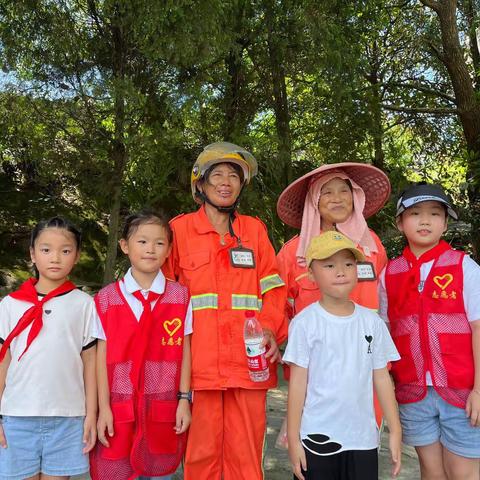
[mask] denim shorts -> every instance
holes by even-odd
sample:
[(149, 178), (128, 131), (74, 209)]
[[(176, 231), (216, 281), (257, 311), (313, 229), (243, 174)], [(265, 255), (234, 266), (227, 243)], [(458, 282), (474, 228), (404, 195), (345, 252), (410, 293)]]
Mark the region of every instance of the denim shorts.
[(83, 431), (84, 417), (33, 417), (3, 416), (3, 427), (7, 444), (7, 449), (0, 448), (0, 480), (22, 480), (40, 473), (52, 476), (70, 476), (84, 473), (89, 470), (88, 454), (83, 454)]
[(464, 409), (452, 406), (440, 397), (433, 387), (428, 387), (427, 397), (418, 402), (399, 405), (400, 418), (403, 431), (403, 440), (405, 444), (418, 447), (432, 444), (438, 441), (448, 450), (457, 455), (468, 458), (480, 458), (480, 427), (472, 427)]

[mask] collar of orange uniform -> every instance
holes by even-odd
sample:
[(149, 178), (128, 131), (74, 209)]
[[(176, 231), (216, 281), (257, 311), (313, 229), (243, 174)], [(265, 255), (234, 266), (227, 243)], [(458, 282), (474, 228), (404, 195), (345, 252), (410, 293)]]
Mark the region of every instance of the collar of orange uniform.
[[(204, 204), (194, 213), (194, 226), (198, 234), (203, 234), (213, 232), (217, 233), (207, 216)], [(242, 227), (242, 223), (240, 219), (241, 215), (237, 212), (235, 214), (235, 219), (233, 223), (233, 228), (236, 235), (240, 236), (242, 241), (248, 240), (248, 233), (244, 231)]]

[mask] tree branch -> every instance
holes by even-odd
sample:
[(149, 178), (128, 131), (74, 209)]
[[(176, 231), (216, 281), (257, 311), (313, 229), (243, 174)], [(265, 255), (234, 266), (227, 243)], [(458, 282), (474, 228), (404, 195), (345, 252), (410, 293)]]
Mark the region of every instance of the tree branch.
[(435, 89), (427, 87), (423, 85), (413, 83), (390, 82), (383, 85), (386, 86), (392, 86), (396, 87), (413, 89), (435, 96), (443, 98), (448, 101), (454, 104), (456, 101), (454, 97), (445, 93)]
[(440, 8), (438, 1), (428, 0), (420, 0), (421, 3), (426, 6), (432, 9), (437, 12)]
[(436, 45), (432, 42), (426, 42), (426, 44), (430, 49), (435, 56), (436, 56), (438, 60), (444, 64), (446, 64), (446, 60), (445, 56)]
[(442, 115), (459, 115), (459, 110), (455, 108), (439, 108), (417, 107), (405, 107), (397, 105), (389, 105), (383, 104), (382, 107), (387, 110), (399, 112), (404, 113), (421, 114)]

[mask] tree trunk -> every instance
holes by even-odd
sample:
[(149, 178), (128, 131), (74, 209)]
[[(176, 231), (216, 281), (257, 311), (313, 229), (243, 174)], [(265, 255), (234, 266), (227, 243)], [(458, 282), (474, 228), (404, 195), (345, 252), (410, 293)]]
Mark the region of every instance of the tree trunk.
[(223, 130), (223, 136), (225, 140), (236, 142), (245, 133), (245, 123), (242, 117), (243, 97), (243, 92), (245, 80), (245, 74), (243, 62), (243, 56), (245, 48), (245, 39), (243, 37), (245, 26), (245, 1), (235, 3), (234, 21), (235, 25), (234, 31), (236, 36), (232, 43), (231, 47), (225, 60), (227, 72), (226, 87), (224, 100), (225, 104), (225, 118)]
[(480, 152), (480, 101), (477, 97), (472, 80), (464, 58), (464, 54), (460, 43), (458, 30), (456, 20), (457, 13), (456, 4), (456, 0), (440, 0), (436, 9), (440, 24), (443, 49), (443, 61), (448, 71), (454, 92), (457, 106), (459, 110), (459, 116), (469, 150), (474, 154), (478, 155)]
[(118, 235), (120, 223), (120, 212), (121, 206), (122, 188), (125, 166), (127, 162), (127, 154), (124, 143), (119, 142), (114, 142), (111, 155), (114, 162), (114, 168), (112, 173), (114, 180), (111, 191), (112, 201), (110, 210), (108, 230), (107, 252), (106, 256), (103, 283), (105, 285), (112, 282), (115, 276), (115, 267), (117, 255), (118, 241)]
[(292, 169), (292, 151), (290, 121), (290, 116), (286, 83), (286, 77), (284, 63), (285, 53), (279, 40), (280, 37), (276, 28), (275, 9), (273, 1), (266, 1), (266, 21), (268, 33), (267, 37), (273, 99), (273, 106), (275, 114), (275, 122), (278, 146), (278, 163), (281, 170), (280, 185), (282, 189), (292, 182), (293, 178)]
[(382, 102), (379, 72), (378, 46), (377, 41), (374, 41), (370, 61), (370, 71), (367, 75), (367, 79), (371, 86), (370, 106), (371, 116), (371, 125), (370, 130), (373, 140), (374, 150), (373, 161), (373, 165), (382, 170), (385, 170), (385, 157), (383, 149), (383, 134), (382, 111)]
[(113, 55), (112, 68), (114, 83), (114, 133), (111, 145), (111, 151), (110, 156), (113, 163), (112, 180), (112, 188), (111, 192), (112, 198), (109, 220), (108, 238), (103, 283), (106, 284), (114, 281), (115, 268), (117, 253), (118, 235), (120, 219), (120, 214), (122, 191), (122, 187), (128, 156), (125, 144), (125, 98), (124, 87), (126, 60), (126, 49), (123, 36), (119, 9), (118, 8), (112, 22)]
[(468, 150), (467, 178), (470, 188), (469, 193), (470, 207), (469, 212), (471, 216), (472, 230), (472, 244), (475, 257), (478, 258), (480, 253), (480, 238), (478, 234), (480, 227), (480, 185), (479, 178), (480, 146), (480, 100), (476, 92), (465, 61), (457, 27), (457, 0), (420, 0), (423, 4), (428, 6), (436, 12), (440, 23), (442, 44), (443, 48), (442, 60), (446, 67), (452, 84), (459, 113), (459, 117), (463, 130)]
[(480, 55), (479, 46), (477, 38), (478, 14), (475, 9), (474, 0), (464, 0), (462, 7), (467, 22), (470, 54), (474, 70), (475, 82), (475, 86), (477, 90), (480, 89)]
[(236, 138), (239, 134), (239, 127), (238, 116), (240, 109), (240, 95), (242, 83), (242, 52), (240, 45), (236, 44), (229, 53), (226, 59), (226, 64), (228, 76), (226, 81), (225, 104), (225, 119), (223, 135), (225, 140), (235, 141)]

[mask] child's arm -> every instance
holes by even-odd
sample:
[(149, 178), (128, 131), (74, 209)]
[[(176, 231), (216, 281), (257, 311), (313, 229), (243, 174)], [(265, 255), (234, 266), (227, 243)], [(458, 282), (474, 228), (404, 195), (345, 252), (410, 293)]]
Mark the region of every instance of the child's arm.
[(290, 376), (288, 392), (287, 427), (288, 446), (289, 454), (293, 472), (298, 479), (304, 480), (301, 470), (307, 471), (307, 467), (305, 452), (300, 439), (300, 426), (303, 408), (305, 401), (307, 386), (307, 369), (290, 363)]
[[(0, 402), (5, 388), (5, 383), (8, 369), (11, 361), (11, 357), (10, 350), (7, 350), (6, 354), (4, 358), (0, 364)], [(7, 448), (7, 443), (5, 435), (3, 429), (3, 427), (0, 420), (0, 446), (3, 448)]]
[(85, 445), (83, 452), (85, 454), (92, 450), (95, 444), (97, 436), (96, 425), (98, 404), (97, 401), (96, 364), (96, 347), (93, 346), (81, 352), (84, 374), (83, 372), (84, 379), (86, 402), (86, 415), (84, 423), (84, 428), (83, 441)]
[[(190, 339), (190, 335), (186, 335), (184, 338), (183, 347), (183, 353), (180, 383), (180, 392), (190, 392), (191, 374), (191, 358)], [(189, 427), (191, 420), (190, 402), (185, 399), (179, 399), (176, 415), (176, 421), (175, 430), (177, 434), (184, 433)]]
[(470, 420), (472, 426), (480, 426), (480, 320), (470, 321), (470, 325), (472, 330), (472, 345), (475, 371), (474, 386), (466, 402), (466, 412)]
[(109, 443), (105, 435), (105, 430), (107, 430), (110, 438), (114, 435), (113, 420), (113, 416), (110, 405), (110, 394), (108, 382), (106, 359), (106, 341), (98, 339), (97, 348), (97, 361), (96, 366), (97, 378), (98, 400), (99, 412), (97, 426), (98, 439), (104, 446), (109, 447)]
[(401, 445), (402, 433), (397, 404), (395, 397), (393, 385), (387, 367), (373, 370), (373, 381), (376, 392), (385, 417), (388, 425), (389, 433), (389, 445), (392, 461), (392, 476), (396, 477), (400, 471), (401, 465)]

